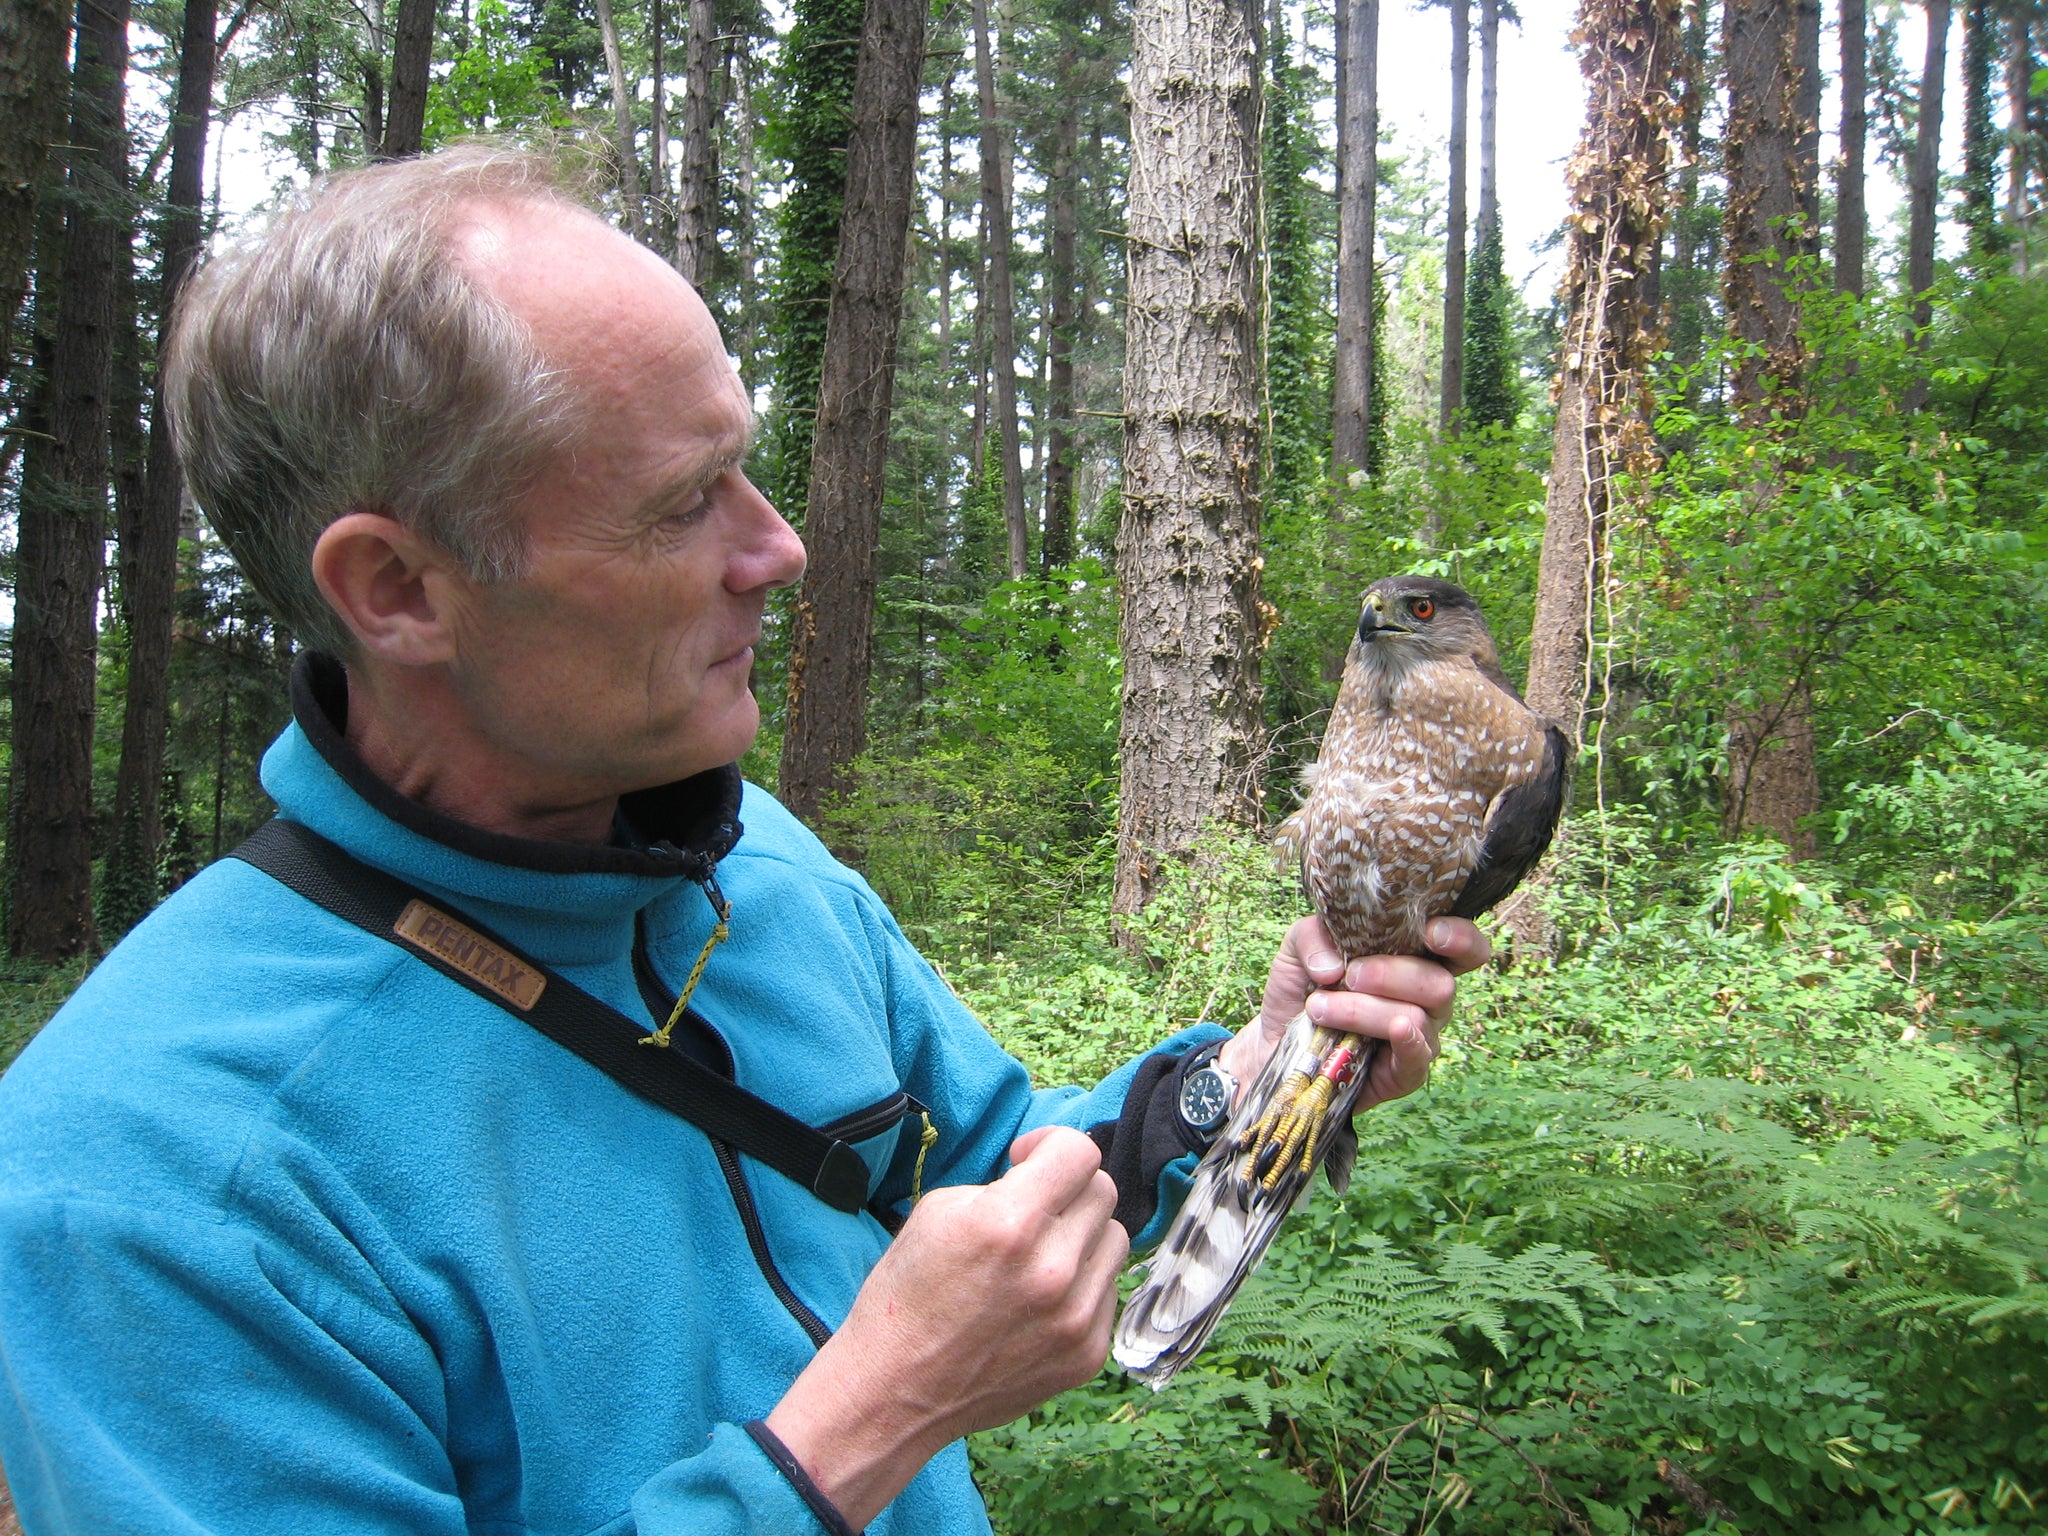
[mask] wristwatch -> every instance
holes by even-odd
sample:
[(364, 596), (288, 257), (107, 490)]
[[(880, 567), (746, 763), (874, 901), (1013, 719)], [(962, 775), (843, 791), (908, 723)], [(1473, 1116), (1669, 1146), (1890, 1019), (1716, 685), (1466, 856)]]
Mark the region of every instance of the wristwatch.
[(1237, 1083), (1234, 1077), (1219, 1066), (1216, 1059), (1220, 1044), (1205, 1049), (1207, 1059), (1199, 1059), (1182, 1075), (1177, 1104), (1179, 1115), (1187, 1128), (1205, 1140), (1213, 1140), (1227, 1120), (1236, 1094)]

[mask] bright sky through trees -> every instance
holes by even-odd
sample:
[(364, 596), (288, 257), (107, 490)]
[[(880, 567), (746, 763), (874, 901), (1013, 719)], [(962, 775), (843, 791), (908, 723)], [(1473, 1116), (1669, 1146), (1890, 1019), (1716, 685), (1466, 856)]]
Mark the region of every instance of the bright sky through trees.
[[(1565, 205), (1563, 165), (1576, 140), (1584, 110), (1584, 90), (1570, 36), (1575, 9), (1572, 0), (1521, 0), (1521, 27), (1503, 25), (1500, 88), (1500, 192), (1508, 273), (1533, 305), (1548, 302), (1560, 270), (1560, 253), (1550, 244)], [(1381, 120), (1394, 154), (1427, 156), (1440, 180), (1449, 118), (1447, 12), (1394, 0), (1381, 11)], [(282, 113), (269, 105), (236, 115), (221, 138), (222, 206), (228, 222), (267, 203), (281, 182), (295, 174), (287, 156), (266, 147), (265, 136), (282, 130)], [(1873, 165), (1869, 194), (1873, 246), (1883, 253), (1903, 204), (1903, 189), (1889, 172)], [(1840, 112), (1832, 80), (1838, 57), (1830, 5), (1821, 50), (1830, 88), (1823, 107), (1823, 166), (1833, 158)], [(1899, 57), (1916, 69), (1925, 38), (1919, 7), (1905, 6), (1900, 24)], [(1944, 167), (1953, 171), (1960, 157), (1961, 114), (1949, 113), (1944, 125)], [(1950, 96), (1960, 99), (1960, 47), (1950, 47)], [(1326, 57), (1332, 42), (1325, 27), (1311, 39)], [(1945, 225), (1943, 253), (1953, 253), (1956, 231)], [(155, 83), (138, 74), (131, 87), (153, 93)]]

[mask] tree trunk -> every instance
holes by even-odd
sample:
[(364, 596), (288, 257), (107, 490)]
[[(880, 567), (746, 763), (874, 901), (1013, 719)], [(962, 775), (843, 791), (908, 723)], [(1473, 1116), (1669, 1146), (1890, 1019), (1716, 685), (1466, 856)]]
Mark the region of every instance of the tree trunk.
[(1374, 273), (1378, 166), (1377, 57), (1379, 0), (1337, 0), (1337, 181), (1338, 215), (1332, 457), (1337, 472), (1372, 469), (1372, 419), (1378, 404), (1371, 397), (1375, 377), (1376, 323)]
[(1258, 421), (1259, 15), (1256, 0), (1135, 0), (1129, 96), (1128, 268), (1122, 514), (1118, 549), (1123, 663), (1121, 769), (1115, 910), (1133, 913), (1150, 900), (1162, 859), (1188, 852), (1212, 817), (1252, 825), (1259, 819), (1260, 660), (1267, 627), (1258, 589), (1258, 486), (1262, 460)]
[(420, 154), (439, 0), (400, 0), (394, 38), (388, 113), (384, 126), (380, 159), (391, 160)]
[(1669, 174), (1681, 112), (1675, 87), (1682, 48), (1680, 0), (1582, 0), (1576, 32), (1589, 91), (1585, 127), (1569, 168), (1567, 323), (1560, 349), (1556, 421), (1526, 694), (1531, 707), (1559, 721), (1577, 740), (1593, 681), (1590, 666), (1597, 597), (1607, 582), (1607, 523), (1614, 479), (1622, 470), (1646, 468), (1651, 452), (1645, 382), (1657, 345), (1658, 317), (1644, 290), (1642, 265), (1657, 247), (1671, 202)]
[(954, 217), (953, 179), (954, 171), (954, 121), (957, 66), (948, 60), (942, 89), (938, 139), (940, 162), (937, 196), (939, 205), (939, 224), (937, 232), (938, 304), (937, 310), (938, 348), (942, 372), (950, 379), (953, 362), (953, 283), (955, 268), (952, 233)]
[(1015, 372), (1015, 306), (1011, 267), (1012, 230), (1009, 149), (998, 115), (987, 0), (974, 0), (972, 8), (980, 115), (981, 192), (988, 228), (988, 272), (985, 298), (989, 307), (990, 370), (1000, 456), (1004, 520), (1007, 537), (1007, 575), (1012, 581), (1024, 578), (1028, 568), (1028, 524), (1025, 510)]
[(710, 278), (717, 228), (717, 107), (714, 66), (717, 22), (715, 0), (689, 0), (681, 189), (678, 202), (676, 268), (690, 282), (702, 287)]
[(1467, 242), (1466, 204), (1470, 18), (1468, 0), (1450, 0), (1452, 35), (1451, 58), (1451, 120), (1449, 136), (1448, 192), (1442, 363), (1440, 399), (1440, 426), (1446, 432), (1454, 430), (1461, 414), (1462, 401)]
[(1798, 164), (1794, 172), (1799, 191), (1803, 241), (1800, 249), (1809, 256), (1820, 254), (1819, 152), (1821, 141), (1822, 72), (1820, 62), (1820, 43), (1822, 27), (1821, 0), (1795, 0), (1795, 113), (1799, 137)]
[(1841, 154), (1836, 189), (1834, 280), (1836, 290), (1861, 296), (1864, 292), (1867, 231), (1866, 194), (1866, 158), (1868, 95), (1867, 68), (1868, 41), (1866, 0), (1840, 0), (1839, 17), (1842, 104), (1840, 134)]
[[(1506, 275), (1498, 203), (1497, 168), (1497, 96), (1500, 14), (1499, 0), (1480, 0), (1481, 89), (1479, 198), (1464, 309), (1461, 396), (1466, 429), (1512, 427), (1519, 405), (1518, 368), (1512, 355), (1510, 293)], [(1641, 274), (1644, 300), (1653, 313), (1657, 308), (1658, 247), (1653, 245)]]
[(786, 736), (781, 759), (780, 796), (795, 814), (812, 821), (864, 745), (881, 507), (916, 158), (918, 104), (928, 0), (869, 0), (861, 33), (839, 247), (833, 282), (811, 465), (811, 490), (804, 533), (810, 561), (793, 618)]
[[(1804, 248), (1803, 221), (1811, 199), (1804, 183), (1815, 167), (1805, 152), (1807, 131), (1800, 117), (1799, 18), (1791, 0), (1728, 0), (1726, 45), (1728, 100), (1723, 155), (1727, 186), (1724, 220), (1724, 301), (1732, 338), (1754, 350), (1734, 370), (1733, 402), (1739, 414), (1764, 429), (1773, 416), (1802, 408), (1796, 392), (1805, 370), (1795, 305), (1788, 287), (1788, 262)], [(1811, 851), (1811, 837), (1799, 824), (1819, 808), (1810, 697), (1800, 679), (1758, 678), (1754, 687), (1773, 703), (1730, 716), (1730, 767), (1724, 790), (1724, 831), (1731, 837), (1756, 827), (1782, 838), (1796, 858)], [(1758, 485), (1755, 498), (1767, 504), (1772, 488)]]
[(1497, 118), (1500, 0), (1480, 0), (1481, 84), (1480, 122), (1480, 164), (1476, 230), (1477, 240), (1483, 242), (1499, 224), (1497, 173)]
[(620, 190), (628, 229), (636, 239), (646, 239), (645, 203), (639, 171), (636, 128), (634, 121), (634, 89), (625, 72), (620, 36), (610, 0), (594, 0), (610, 84), (615, 134), (614, 143), (618, 161)]
[[(129, 647), (120, 762), (114, 796), (101, 913), (111, 938), (145, 915), (159, 897), (160, 799), (168, 708), (168, 684), (182, 498), (182, 471), (172, 448), (159, 387), (152, 406), (143, 492), (132, 508), (120, 502), (118, 549), (121, 596)], [(162, 357), (174, 308), (202, 247), (203, 184), (215, 65), (216, 0), (186, 0), (166, 203), (160, 227), (161, 273), (157, 356)]]
[[(385, 139), (385, 96), (382, 58), (373, 56), (361, 63), (363, 104), (360, 122), (366, 152), (373, 160), (386, 158), (383, 148)], [(317, 134), (317, 122), (312, 127)]]
[(8, 925), (10, 953), (48, 963), (78, 955), (96, 944), (92, 902), (92, 775), (96, 624), (110, 468), (109, 435), (118, 274), (125, 225), (127, 0), (79, 0), (69, 139), (71, 163), (63, 242), (61, 284), (47, 383), (49, 441), (32, 440), (24, 464), (16, 559)]
[(1970, 255), (1978, 261), (1998, 248), (1994, 193), (1995, 171), (1991, 92), (1991, 64), (1995, 27), (1988, 0), (1963, 0), (1963, 131), (1962, 219), (1968, 231)]
[(1728, 104), (1723, 156), (1728, 189), (1724, 217), (1724, 302), (1732, 337), (1762, 349), (1762, 355), (1744, 359), (1736, 367), (1734, 385), (1737, 404), (1748, 409), (1762, 403), (1768, 380), (1795, 382), (1803, 371), (1795, 308), (1787, 283), (1787, 266), (1803, 247), (1799, 224), (1807, 199), (1801, 183), (1803, 133), (1796, 110), (1795, 13), (1791, 0), (1729, 0), (1725, 43)]
[(777, 216), (779, 224), (775, 401), (777, 434), (772, 497), (784, 515), (801, 529), (807, 505), (818, 396), (842, 223), (852, 102), (865, 17), (864, 0), (797, 0), (788, 41), (781, 53), (779, 88), (809, 108), (790, 117), (781, 147), (789, 169)]
[(756, 382), (761, 342), (757, 320), (759, 273), (756, 222), (756, 168), (751, 39), (736, 36), (728, 44), (722, 99), (738, 105), (733, 122), (734, 189), (736, 205), (741, 211), (734, 234), (734, 260), (737, 307), (743, 319), (738, 329), (748, 384)]
[(2032, 16), (2024, 10), (2007, 18), (2008, 29), (2005, 78), (2009, 117), (2009, 153), (2006, 210), (2018, 244), (2017, 268), (2024, 273), (2029, 265), (2027, 230), (2031, 207), (2028, 192), (2029, 177), (2034, 162), (2031, 123), (2032, 79), (2036, 68), (2032, 48)]
[(1916, 297), (1914, 312), (1916, 326), (1925, 327), (1931, 318), (1931, 304), (1926, 295), (1934, 283), (1939, 183), (1939, 149), (1942, 125), (1947, 39), (1952, 9), (1951, 0), (1926, 0), (1927, 41), (1919, 91), (1915, 135), (1909, 179), (1908, 288)]
[(667, 107), (666, 42), (667, 9), (662, 0), (651, 0), (649, 12), (650, 90), (650, 134), (649, 243), (658, 247), (664, 226), (673, 234), (674, 199), (668, 169), (669, 120)]
[(1683, 62), (1680, 69), (1680, 165), (1671, 245), (1673, 256), (1670, 271), (1662, 285), (1668, 305), (1664, 322), (1675, 369), (1683, 371), (1686, 406), (1696, 406), (1701, 393), (1699, 364), (1712, 318), (1711, 309), (1714, 221), (1699, 196), (1705, 144), (1703, 120), (1706, 98), (1714, 84), (1709, 59), (1710, 27), (1702, 6), (1688, 9), (1682, 28)]
[(1076, 165), (1079, 125), (1079, 82), (1075, 77), (1075, 53), (1069, 42), (1060, 56), (1055, 80), (1060, 84), (1060, 103), (1053, 133), (1053, 160), (1046, 191), (1048, 234), (1046, 281), (1048, 292), (1048, 428), (1044, 470), (1044, 512), (1041, 557), (1042, 568), (1050, 571), (1071, 561), (1075, 553), (1074, 459), (1076, 442), (1073, 350), (1078, 319), (1078, 261), (1079, 190)]
[(36, 238), (36, 215), (50, 144), (63, 129), (69, 8), (60, 0), (11, 0), (0, 8), (0, 387), (5, 387), (13, 358), (13, 325), (27, 292), (29, 269)]

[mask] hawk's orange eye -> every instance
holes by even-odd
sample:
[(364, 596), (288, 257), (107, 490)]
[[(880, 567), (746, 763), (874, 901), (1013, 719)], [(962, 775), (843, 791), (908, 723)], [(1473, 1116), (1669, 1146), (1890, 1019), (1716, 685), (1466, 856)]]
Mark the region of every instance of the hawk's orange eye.
[(1419, 620), (1427, 620), (1433, 617), (1435, 606), (1432, 600), (1425, 598), (1417, 598), (1410, 601), (1410, 613)]

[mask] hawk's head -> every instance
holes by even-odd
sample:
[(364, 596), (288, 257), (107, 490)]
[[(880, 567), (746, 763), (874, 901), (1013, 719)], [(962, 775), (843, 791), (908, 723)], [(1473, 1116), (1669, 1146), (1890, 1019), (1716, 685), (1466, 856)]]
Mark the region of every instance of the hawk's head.
[(1367, 589), (1357, 633), (1362, 661), (1373, 666), (1401, 670), (1422, 661), (1470, 657), (1483, 671), (1498, 671), (1497, 649), (1476, 603), (1461, 587), (1439, 580), (1415, 575), (1384, 578)]

